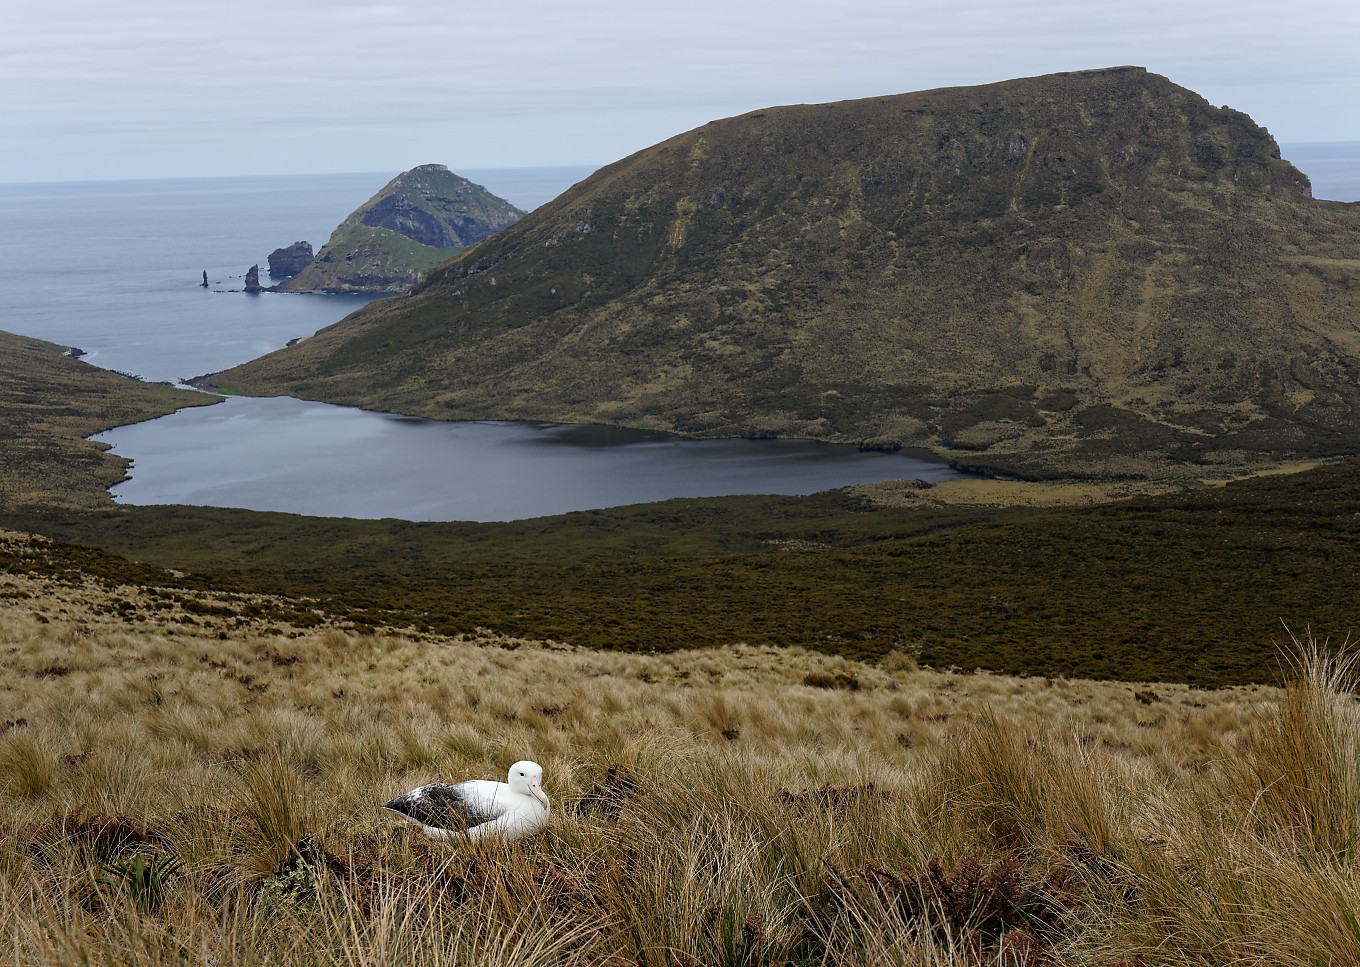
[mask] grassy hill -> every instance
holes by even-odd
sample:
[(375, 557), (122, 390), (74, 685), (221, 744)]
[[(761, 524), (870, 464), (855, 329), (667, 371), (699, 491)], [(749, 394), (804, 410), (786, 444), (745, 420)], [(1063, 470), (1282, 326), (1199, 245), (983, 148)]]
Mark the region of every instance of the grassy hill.
[(698, 647), (795, 646), (872, 662), (899, 652), (932, 667), (980, 668), (1013, 674), (1225, 684), (1278, 681), (1285, 626), (1341, 642), (1356, 630), (1352, 603), (1360, 592), (1360, 526), (1352, 512), (1360, 491), (1360, 460), (1213, 489), (1064, 510), (1007, 510), (961, 507), (927, 510), (876, 508), (852, 492), (808, 498), (754, 497), (678, 501), (501, 524), (427, 524), (311, 518), (208, 508), (130, 507), (100, 514), (0, 514), (0, 525), (42, 532), (193, 576), (193, 586), (302, 601), (287, 612), (314, 610), (345, 627), (456, 635), (483, 630), (617, 652), (663, 653)]
[[(1019, 674), (1194, 682), (1207, 685), (1278, 680), (1281, 623), (1342, 640), (1355, 628), (1351, 603), (1360, 593), (1360, 531), (1353, 510), (1360, 497), (1360, 460), (1232, 485), (1068, 509), (1010, 508), (951, 502), (947, 486), (913, 491), (915, 502), (885, 507), (879, 487), (802, 498), (761, 496), (678, 501), (501, 524), (431, 524), (310, 518), (207, 508), (114, 506), (103, 489), (122, 474), (122, 465), (82, 438), (107, 426), (209, 399), (118, 377), (63, 356), (61, 348), (9, 336), (0, 359), (6, 488), (0, 492), (0, 526), (62, 538), (68, 569), (129, 581), (144, 564), (178, 574), (153, 580), (178, 590), (160, 603), (215, 614), (200, 596), (206, 591), (239, 596), (225, 613), (242, 627), (257, 621), (307, 626), (327, 621), (358, 632), (393, 627), (420, 634), (455, 635), (482, 630), (622, 652), (671, 652), (695, 647), (796, 646), (869, 661), (900, 653), (935, 667), (983, 668)], [(26, 557), (0, 555), (0, 570), (18, 573), (30, 568)], [(251, 603), (260, 594), (277, 599), (268, 607)]]
[[(8, 962), (20, 967), (205, 964), (353, 967), (357, 964), (643, 965), (1008, 965), (1308, 965), (1351, 963), (1357, 942), (1355, 850), (1360, 842), (1360, 727), (1343, 659), (1306, 662), (1289, 690), (1135, 685), (926, 672), (901, 659), (878, 668), (794, 649), (739, 648), (665, 655), (612, 655), (484, 633), (459, 639), (235, 624), (236, 597), (202, 595), (198, 611), (156, 607), (165, 597), (44, 568), (0, 577), (0, 937)], [(388, 797), (430, 780), (498, 776), (521, 755), (541, 761), (554, 815), (543, 835), (511, 845), (436, 844), (376, 808)], [(0, 531), (0, 551), (34, 562), (60, 549)]]
[(158, 384), (146, 383), (80, 362), (64, 347), (0, 330), (0, 507), (96, 508), (110, 505), (106, 489), (123, 478), (127, 462), (106, 453), (107, 447), (84, 438), (113, 427), (165, 415), (183, 407), (216, 403), (215, 397)]
[(1281, 159), (1273, 138), (1249, 118), (1138, 68), (1115, 68), (831, 104), (773, 108), (714, 122), (621, 160), (434, 272), (405, 299), (380, 301), (295, 346), (215, 376), (216, 384), (252, 394), (279, 393), (441, 418), (496, 417), (615, 423), (706, 435), (768, 434), (937, 448), (965, 461), (1028, 475), (1158, 475), (1188, 463), (1249, 467), (1263, 460), (1357, 452), (1360, 441), (1360, 205), (1314, 201), (1306, 177)]
[(339, 225), (314, 259), (303, 271), (278, 285), (281, 292), (355, 292), (394, 293), (406, 291), (420, 280), (426, 271), (521, 217), (524, 212), (473, 182), (455, 174), (442, 165), (428, 164), (401, 173)]
[[(902, 652), (927, 665), (1039, 675), (1225, 684), (1278, 680), (1277, 640), (1288, 625), (1342, 641), (1356, 626), (1351, 602), (1360, 594), (1360, 526), (1356, 523), (1360, 460), (1220, 487), (1065, 509), (984, 506), (950, 501), (947, 486), (912, 491), (914, 503), (883, 502), (884, 487), (804, 497), (764, 496), (669, 502), (499, 524), (413, 524), (403, 521), (332, 520), (200, 507), (119, 507), (104, 492), (123, 466), (84, 438), (93, 431), (209, 398), (125, 379), (66, 357), (60, 347), (9, 336), (0, 355), (0, 427), (7, 427), (0, 525), (59, 538), (72, 568), (128, 580), (144, 564), (176, 572), (174, 600), (191, 609), (205, 590), (242, 596), (230, 615), (242, 622), (337, 623), (356, 632), (398, 628), (422, 634), (470, 634), (480, 629), (607, 650), (666, 653), (693, 647), (798, 646), (868, 661)], [(24, 571), (27, 559), (8, 555), (0, 570)], [(247, 603), (260, 593), (278, 598), (268, 609)]]

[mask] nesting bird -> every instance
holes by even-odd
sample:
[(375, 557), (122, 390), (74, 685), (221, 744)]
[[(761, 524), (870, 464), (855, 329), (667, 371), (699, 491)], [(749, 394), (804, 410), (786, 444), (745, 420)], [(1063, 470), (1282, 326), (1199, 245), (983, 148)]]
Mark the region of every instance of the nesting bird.
[(489, 838), (509, 842), (538, 833), (546, 827), (550, 813), (549, 799), (541, 788), (543, 769), (537, 763), (525, 760), (511, 765), (506, 782), (478, 779), (452, 784), (437, 782), (421, 786), (387, 802), (384, 808), (421, 827), (429, 839), (445, 841), (475, 841)]

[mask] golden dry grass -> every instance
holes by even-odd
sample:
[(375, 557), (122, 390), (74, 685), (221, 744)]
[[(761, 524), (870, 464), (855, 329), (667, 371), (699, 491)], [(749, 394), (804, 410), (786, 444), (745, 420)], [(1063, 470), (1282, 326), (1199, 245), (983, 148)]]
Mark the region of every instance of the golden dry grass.
[(848, 491), (862, 496), (874, 506), (901, 508), (982, 507), (1062, 508), (1091, 506), (1131, 497), (1163, 495), (1194, 487), (1219, 486), (1258, 477), (1298, 473), (1320, 465), (1318, 461), (1292, 461), (1234, 473), (1231, 466), (1215, 477), (1204, 477), (1202, 467), (1186, 466), (1178, 477), (1169, 473), (1154, 479), (1131, 479), (1103, 481), (1075, 480), (1026, 481), (967, 476), (929, 485), (917, 480), (897, 480), (849, 487)]
[[(494, 636), (423, 640), (331, 630), (279, 633), (178, 624), (172, 614), (132, 628), (87, 608), (103, 590), (0, 576), (0, 925), (0, 948), (13, 964), (646, 964), (1311, 964), (1348, 962), (1360, 941), (1360, 893), (1354, 861), (1360, 822), (1359, 727), (1347, 667), (1317, 648), (1290, 689), (1200, 689), (925, 672), (901, 654), (876, 667), (799, 651), (759, 648), (616, 656)], [(524, 843), (473, 849), (433, 845), (375, 808), (390, 795), (427, 780), (495, 775), (520, 756), (543, 762), (556, 812), (548, 833)]]

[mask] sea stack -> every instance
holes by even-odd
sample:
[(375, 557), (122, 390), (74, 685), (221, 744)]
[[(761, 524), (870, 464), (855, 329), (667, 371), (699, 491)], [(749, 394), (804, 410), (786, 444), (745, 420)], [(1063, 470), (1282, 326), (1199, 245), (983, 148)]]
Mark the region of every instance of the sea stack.
[(708, 437), (796, 437), (885, 448), (928, 447), (966, 465), (1030, 478), (1177, 475), (1192, 461), (1205, 472), (1360, 452), (1360, 205), (1313, 200), (1307, 176), (1283, 159), (1271, 134), (1247, 117), (1140, 68), (1116, 67), (835, 103), (768, 108), (705, 125), (612, 164), (448, 262), (430, 268), (406, 298), (376, 301), (302, 342), (213, 378), (241, 393), (288, 395), (427, 417), (609, 423)]
[(245, 291), (249, 293), (257, 293), (263, 291), (259, 281), (259, 268), (257, 263), (249, 269), (245, 277)]
[(314, 256), (312, 247), (308, 241), (298, 241), (289, 246), (275, 249), (268, 257), (269, 274), (271, 278), (278, 279), (287, 278), (297, 275), (310, 264)]

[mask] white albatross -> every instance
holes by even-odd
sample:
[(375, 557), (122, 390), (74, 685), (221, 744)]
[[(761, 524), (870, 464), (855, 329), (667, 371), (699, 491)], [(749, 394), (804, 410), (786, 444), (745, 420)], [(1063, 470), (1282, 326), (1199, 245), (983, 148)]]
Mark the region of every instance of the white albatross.
[(453, 784), (437, 782), (421, 786), (391, 800), (382, 807), (421, 827), (426, 836), (434, 840), (473, 841), (489, 838), (510, 842), (538, 833), (546, 827), (550, 812), (549, 800), (541, 787), (543, 769), (536, 762), (518, 761), (510, 767), (507, 782), (487, 780), (471, 780)]

